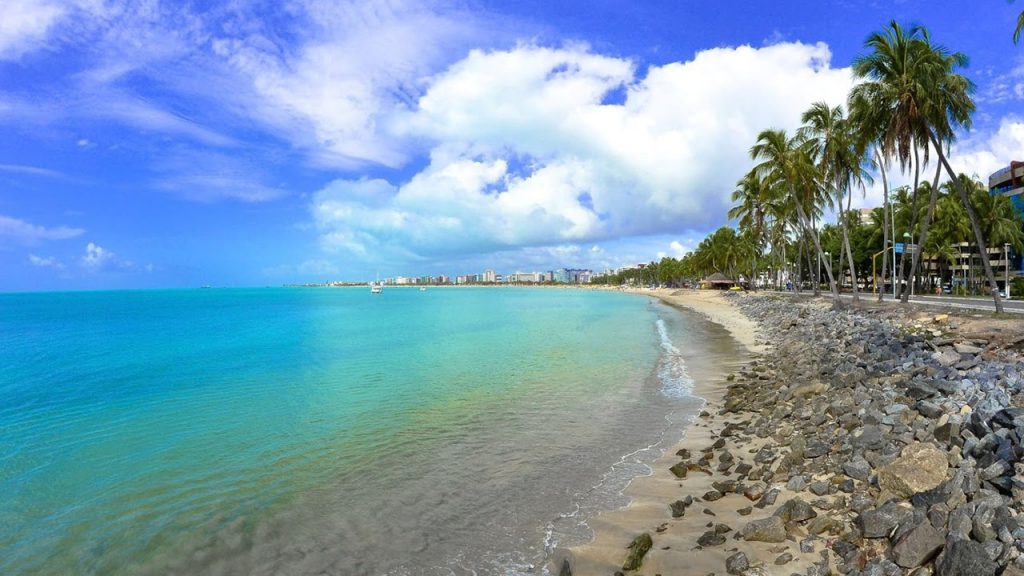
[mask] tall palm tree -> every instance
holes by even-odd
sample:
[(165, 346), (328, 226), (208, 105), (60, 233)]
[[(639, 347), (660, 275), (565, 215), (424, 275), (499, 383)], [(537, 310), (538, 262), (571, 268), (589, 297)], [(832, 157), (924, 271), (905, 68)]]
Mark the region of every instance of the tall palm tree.
[(751, 158), (759, 163), (752, 169), (757, 177), (768, 180), (785, 189), (793, 204), (799, 225), (814, 245), (818, 258), (822, 258), (836, 306), (839, 302), (839, 293), (830, 264), (824, 256), (820, 239), (814, 224), (820, 212), (823, 201), (821, 184), (817, 169), (812, 158), (812, 148), (806, 141), (797, 136), (789, 138), (783, 130), (768, 129), (761, 132), (750, 152)]
[(970, 219), (997, 312), (1002, 312), (1002, 305), (989, 260), (983, 235), (967, 191), (959, 182), (943, 151), (943, 145), (953, 141), (955, 127), (969, 128), (975, 105), (971, 97), (974, 87), (968, 79), (954, 71), (967, 65), (967, 58), (961, 53), (952, 53), (932, 43), (927, 30), (922, 27), (914, 27), (907, 31), (894, 21), (888, 27), (869, 36), (866, 45), (870, 52), (857, 58), (853, 66), (855, 77), (863, 81), (853, 89), (851, 98), (863, 102), (863, 114), (872, 131), (881, 132), (880, 146), (884, 155), (897, 158), (902, 169), (908, 168), (912, 158), (920, 148), (924, 149), (926, 162), (930, 144), (949, 177), (957, 183), (957, 191)]
[[(829, 107), (825, 102), (816, 102), (802, 116), (803, 125), (797, 133), (801, 138), (806, 140), (818, 164), (823, 183), (828, 188), (830, 203), (837, 211), (841, 228), (843, 244), (842, 249), (845, 252), (852, 279), (853, 302), (858, 301), (856, 268), (849, 239), (849, 229), (846, 216), (852, 197), (851, 187), (856, 184), (863, 185), (865, 178), (869, 178), (863, 167), (863, 153), (859, 148), (841, 106)], [(847, 203), (844, 208), (844, 197)]]
[[(731, 196), (732, 200), (737, 203), (727, 212), (728, 218), (737, 220), (740, 229), (745, 237), (745, 241), (750, 243), (752, 248), (759, 252), (765, 235), (766, 214), (764, 210), (767, 185), (752, 172), (746, 174), (738, 183)], [(756, 279), (757, 273), (756, 267), (757, 259), (752, 258), (752, 280)]]
[(1013, 36), (1013, 40), (1015, 44), (1019, 42), (1021, 35), (1024, 30), (1024, 10), (1018, 17), (1016, 27)]

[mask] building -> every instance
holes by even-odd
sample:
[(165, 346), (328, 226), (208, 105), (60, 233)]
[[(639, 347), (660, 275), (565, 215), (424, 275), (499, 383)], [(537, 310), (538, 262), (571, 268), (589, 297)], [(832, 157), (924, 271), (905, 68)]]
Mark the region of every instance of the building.
[[(1010, 161), (1008, 166), (990, 175), (988, 185), (991, 194), (1001, 194), (1009, 197), (1018, 212), (1024, 213), (1024, 161)], [(989, 251), (993, 272), (1005, 295), (1006, 279), (1012, 280), (1024, 273), (1024, 264), (1020, 255), (1015, 253), (1007, 246), (990, 246)]]
[(870, 224), (872, 219), (872, 215), (875, 209), (873, 208), (859, 208), (859, 214), (860, 224), (865, 225)]
[(495, 283), (497, 280), (497, 275), (493, 269), (485, 270), (482, 276), (482, 282), (487, 283)]
[(1024, 212), (1024, 198), (1021, 197), (1024, 192), (1024, 162), (1018, 161), (1011, 161), (1009, 166), (994, 173), (989, 177), (989, 189), (990, 193), (994, 194), (998, 193), (1010, 197), (1017, 209)]

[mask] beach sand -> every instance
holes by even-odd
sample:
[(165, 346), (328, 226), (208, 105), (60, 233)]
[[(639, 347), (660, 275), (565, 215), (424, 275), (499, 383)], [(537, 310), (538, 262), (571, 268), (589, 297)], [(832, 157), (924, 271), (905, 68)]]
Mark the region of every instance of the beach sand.
[[(769, 516), (774, 506), (763, 509), (754, 508), (750, 515), (742, 516), (736, 511), (754, 504), (741, 494), (727, 494), (717, 501), (702, 501), (701, 497), (713, 489), (712, 482), (738, 478), (736, 474), (691, 472), (685, 479), (676, 478), (669, 468), (680, 461), (677, 451), (685, 449), (693, 452), (693, 462), (718, 439), (718, 435), (728, 423), (749, 420), (750, 414), (718, 415), (728, 384), (727, 375), (769, 349), (759, 338), (757, 325), (730, 302), (734, 298), (757, 297), (743, 294), (727, 295), (712, 291), (676, 290), (637, 291), (658, 298), (671, 305), (692, 310), (727, 329), (750, 352), (731, 365), (721, 366), (718, 375), (696, 375), (694, 394), (706, 400), (705, 411), (686, 428), (684, 437), (652, 465), (652, 475), (634, 479), (624, 492), (633, 500), (628, 507), (600, 514), (588, 522), (596, 535), (590, 543), (569, 550), (567, 555), (554, 555), (551, 571), (558, 575), (564, 558), (569, 557), (573, 575), (610, 575), (621, 570), (628, 553), (627, 547), (634, 538), (647, 531), (655, 543), (637, 573), (652, 575), (726, 574), (725, 559), (738, 551), (745, 552), (752, 567), (761, 566), (763, 574), (790, 574), (803, 571), (821, 557), (815, 553), (801, 553), (797, 541), (771, 544), (735, 539), (736, 534), (747, 522)], [(697, 539), (717, 524), (727, 524), (731, 529), (724, 544), (700, 548)], [(725, 447), (741, 462), (753, 463), (753, 456), (765, 441), (739, 446), (729, 437)], [(691, 495), (695, 500), (682, 518), (673, 518), (668, 504)], [(781, 485), (772, 485), (782, 490), (778, 498), (779, 504), (796, 495)], [(775, 565), (773, 560), (785, 553), (792, 554), (793, 560), (784, 565)], [(717, 462), (712, 462), (711, 471), (717, 467)]]

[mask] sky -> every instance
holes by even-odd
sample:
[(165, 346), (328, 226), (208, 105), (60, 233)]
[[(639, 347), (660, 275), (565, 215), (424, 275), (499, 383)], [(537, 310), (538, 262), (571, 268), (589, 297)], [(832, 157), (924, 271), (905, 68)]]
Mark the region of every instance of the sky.
[[(1010, 40), (1023, 3), (1002, 0), (802, 1), (669, 0), (351, 1), (296, 0), (211, 2), (87, 0), (5, 0), (0, 18), (0, 291), (275, 285), (377, 277), (551, 270), (563, 266), (601, 270), (683, 254), (723, 223), (735, 183), (750, 166), (748, 150), (762, 128), (796, 129), (801, 112), (818, 100), (841, 105), (853, 82), (849, 68), (868, 34), (893, 21), (927, 26), (935, 41), (971, 57), (965, 74), (976, 83), (974, 126), (960, 134), (949, 156), (956, 169), (982, 178), (1024, 155), (1024, 49)], [(876, 183), (854, 205), (878, 206), (882, 192)]]

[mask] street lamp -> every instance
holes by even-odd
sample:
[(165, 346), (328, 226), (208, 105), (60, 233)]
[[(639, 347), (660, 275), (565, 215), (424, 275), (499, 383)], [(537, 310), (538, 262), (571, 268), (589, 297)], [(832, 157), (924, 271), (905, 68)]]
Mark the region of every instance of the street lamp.
[(1009, 243), (1004, 243), (1004, 254), (1005, 276), (1005, 296), (1008, 301), (1010, 297), (1009, 270), (1010, 264), (1008, 256), (1010, 245)]
[[(910, 245), (910, 240), (913, 238), (909, 232), (904, 232), (902, 236), (904, 240), (903, 259), (907, 257)], [(911, 295), (913, 295), (913, 283), (911, 278)], [(904, 261), (904, 267), (905, 265), (905, 259)], [(901, 277), (901, 283), (903, 280)]]
[(829, 251), (825, 251), (824, 254), (826, 260), (827, 260), (829, 268), (831, 266), (831, 262), (830, 257), (831, 256)]

